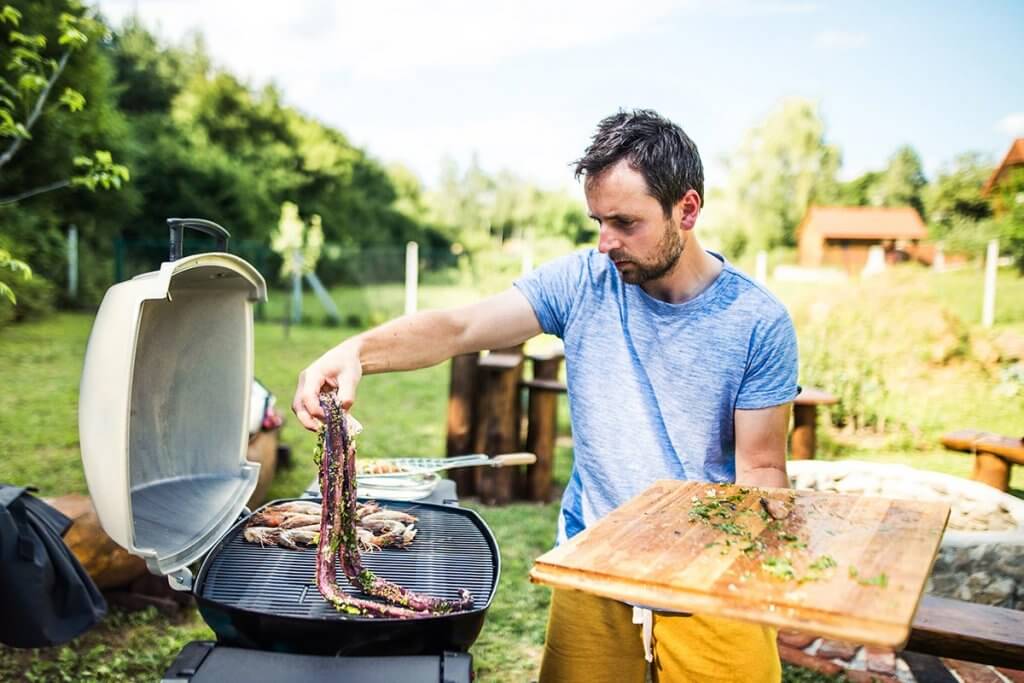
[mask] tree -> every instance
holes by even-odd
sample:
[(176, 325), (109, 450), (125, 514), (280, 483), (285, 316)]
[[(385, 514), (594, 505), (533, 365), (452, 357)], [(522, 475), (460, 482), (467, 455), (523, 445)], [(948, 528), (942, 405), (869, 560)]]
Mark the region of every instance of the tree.
[(868, 203), (873, 206), (891, 207), (908, 206), (913, 207), (920, 215), (924, 215), (922, 192), (927, 183), (923, 173), (921, 161), (915, 150), (909, 146), (901, 146), (890, 159), (886, 169), (878, 174), (868, 190)]
[(852, 180), (839, 184), (836, 196), (836, 204), (844, 206), (866, 206), (871, 205), (875, 188), (882, 173), (875, 171), (869, 171)]
[(726, 163), (729, 173), (726, 187), (715, 195), (715, 227), (736, 248), (768, 249), (779, 246), (793, 246), (796, 242), (795, 230), (811, 203), (832, 201), (837, 195), (836, 172), (840, 162), (839, 149), (825, 141), (825, 125), (815, 104), (801, 99), (787, 99), (760, 124), (749, 131), (739, 149)]
[[(60, 12), (55, 27), (59, 53), (47, 49), (54, 41), (43, 32), (27, 33), (17, 30), (21, 26), (23, 13), (11, 5), (0, 6), (0, 23), (10, 26), (5, 47), (10, 57), (5, 66), (12, 80), (0, 76), (0, 137), (10, 140), (0, 154), (0, 170), (7, 165), (32, 137), (32, 133), (65, 70), (72, 55), (83, 48), (91, 38), (103, 34), (102, 25), (86, 15), (78, 3), (69, 3), (67, 12)], [(97, 150), (90, 155), (74, 156), (73, 165), (80, 171), (68, 177), (30, 188), (0, 199), (0, 205), (12, 203), (43, 193), (73, 185), (83, 186), (89, 189), (119, 189), (129, 178), (127, 167), (113, 162), (112, 154), (105, 150)], [(80, 112), (86, 105), (86, 99), (78, 89), (66, 84), (56, 102), (70, 112)]]
[(923, 195), (926, 219), (933, 237), (941, 239), (950, 233), (956, 226), (964, 224), (975, 224), (991, 216), (992, 212), (988, 198), (982, 192), (986, 179), (991, 175), (992, 167), (979, 153), (966, 153), (956, 157), (952, 163), (941, 170), (931, 184), (926, 187)]
[(321, 216), (313, 214), (308, 225), (300, 218), (298, 206), (290, 202), (284, 202), (281, 206), (281, 212), (277, 230), (272, 237), (272, 247), (282, 260), (282, 276), (301, 276), (315, 271), (316, 264), (319, 259), (323, 245), (323, 236)]
[[(0, 269), (12, 271), (17, 275), (19, 275), (25, 280), (29, 280), (32, 275), (30, 267), (22, 261), (16, 259), (11, 256), (10, 252), (5, 249), (0, 248)], [(17, 300), (14, 291), (4, 282), (0, 279), (0, 296), (9, 300), (11, 304), (16, 304)]]
[(1018, 167), (1011, 170), (1001, 178), (998, 184), (992, 191), (992, 204), (996, 216), (995, 221), (999, 238), (1004, 241), (1005, 249), (1013, 258), (1020, 273), (1024, 276), (1024, 168)]
[[(123, 221), (132, 221), (139, 195), (125, 182), (128, 170), (119, 162), (131, 138), (124, 117), (117, 111), (112, 71), (106, 47), (108, 32), (103, 24), (74, 0), (35, 0), (29, 3), (8, 4), (0, 0), (0, 78), (0, 120), (0, 153), (4, 160), (0, 173), (0, 247), (31, 267), (34, 276), (29, 280), (20, 278), (7, 282), (17, 296), (17, 308), (4, 301), (0, 308), (0, 322), (46, 313), (64, 293), (67, 225), (77, 225), (79, 237), (79, 290), (75, 305), (94, 301), (108, 285), (109, 239)], [(96, 192), (92, 189), (114, 188), (123, 188), (116, 192)], [(33, 200), (46, 192), (46, 201)]]

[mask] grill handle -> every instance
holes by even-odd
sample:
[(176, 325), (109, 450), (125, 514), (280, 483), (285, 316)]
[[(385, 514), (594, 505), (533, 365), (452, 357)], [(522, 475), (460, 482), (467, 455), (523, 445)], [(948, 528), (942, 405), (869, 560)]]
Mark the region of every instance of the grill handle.
[(182, 256), (184, 229), (189, 228), (204, 233), (213, 237), (217, 240), (217, 251), (226, 252), (230, 233), (223, 227), (211, 221), (195, 218), (168, 218), (167, 222), (169, 229), (169, 262), (179, 260)]

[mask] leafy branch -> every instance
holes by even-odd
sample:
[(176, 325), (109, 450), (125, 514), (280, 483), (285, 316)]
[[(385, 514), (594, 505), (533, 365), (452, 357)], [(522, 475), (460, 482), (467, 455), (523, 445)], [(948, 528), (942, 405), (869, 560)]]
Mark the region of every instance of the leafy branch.
[[(30, 279), (32, 274), (31, 268), (25, 263), (12, 257), (10, 253), (5, 249), (0, 248), (0, 269), (14, 271), (15, 275), (20, 275), (26, 281)], [(9, 300), (12, 304), (16, 304), (16, 298), (12, 289), (4, 282), (0, 280), (0, 296)]]
[[(54, 93), (54, 88), (64, 71), (72, 54), (89, 43), (89, 33), (98, 30), (99, 24), (90, 17), (61, 12), (57, 20), (58, 42), (64, 49), (59, 59), (46, 58), (47, 37), (41, 33), (29, 34), (16, 30), (21, 25), (22, 13), (10, 4), (0, 7), (0, 23), (13, 27), (8, 34), (11, 55), (5, 70), (11, 74), (12, 82), (0, 75), (0, 138), (9, 138), (10, 142), (0, 155), (0, 169), (10, 162), (32, 136), (31, 131), (43, 113), (45, 105)], [(43, 193), (69, 186), (82, 186), (92, 191), (98, 189), (118, 189), (130, 179), (127, 167), (114, 163), (111, 154), (104, 150), (96, 150), (92, 157), (82, 156), (74, 158), (74, 165), (81, 171), (68, 179), (57, 181), (0, 199), (0, 205), (8, 204)], [(56, 100), (56, 106), (65, 108), (72, 113), (83, 110), (87, 101), (82, 93), (71, 87), (65, 87)]]

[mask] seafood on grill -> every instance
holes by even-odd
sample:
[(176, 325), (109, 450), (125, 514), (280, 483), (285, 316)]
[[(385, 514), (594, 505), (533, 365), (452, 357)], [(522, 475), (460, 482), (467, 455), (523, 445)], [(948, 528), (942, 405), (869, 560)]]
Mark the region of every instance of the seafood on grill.
[[(338, 610), (357, 615), (403, 618), (427, 617), (471, 609), (473, 602), (471, 594), (463, 588), (457, 600), (442, 599), (414, 592), (377, 576), (370, 570), (363, 567), (359, 553), (358, 510), (356, 494), (355, 444), (349, 429), (356, 424), (329, 394), (321, 394), (320, 400), (325, 416), (325, 425), (321, 431), (319, 452), (320, 486), (323, 497), (320, 538), (317, 548), (316, 581), (322, 596)], [(368, 595), (386, 600), (386, 604), (346, 595), (337, 585), (335, 561), (339, 559), (346, 578)]]
[(358, 474), (395, 474), (409, 471), (397, 464), (386, 462), (376, 462), (370, 461), (358, 464), (357, 469)]
[[(264, 546), (276, 545), (291, 549), (316, 546), (319, 540), (319, 530), (321, 519), (321, 507), (318, 503), (294, 501), (269, 506), (251, 516), (243, 533), (243, 537), (246, 541)], [(413, 515), (384, 508), (374, 501), (356, 504), (357, 538), (360, 550), (370, 552), (392, 547), (405, 548), (411, 544), (418, 531), (414, 525), (419, 520)]]

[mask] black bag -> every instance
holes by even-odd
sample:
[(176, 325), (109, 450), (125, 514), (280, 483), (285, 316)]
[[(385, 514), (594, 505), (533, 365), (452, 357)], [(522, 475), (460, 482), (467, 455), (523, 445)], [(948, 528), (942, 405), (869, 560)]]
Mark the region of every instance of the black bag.
[(106, 603), (99, 591), (61, 538), (72, 523), (65, 515), (29, 494), (25, 488), (0, 484), (0, 643), (21, 648), (57, 645), (69, 641), (95, 625), (106, 614)]

